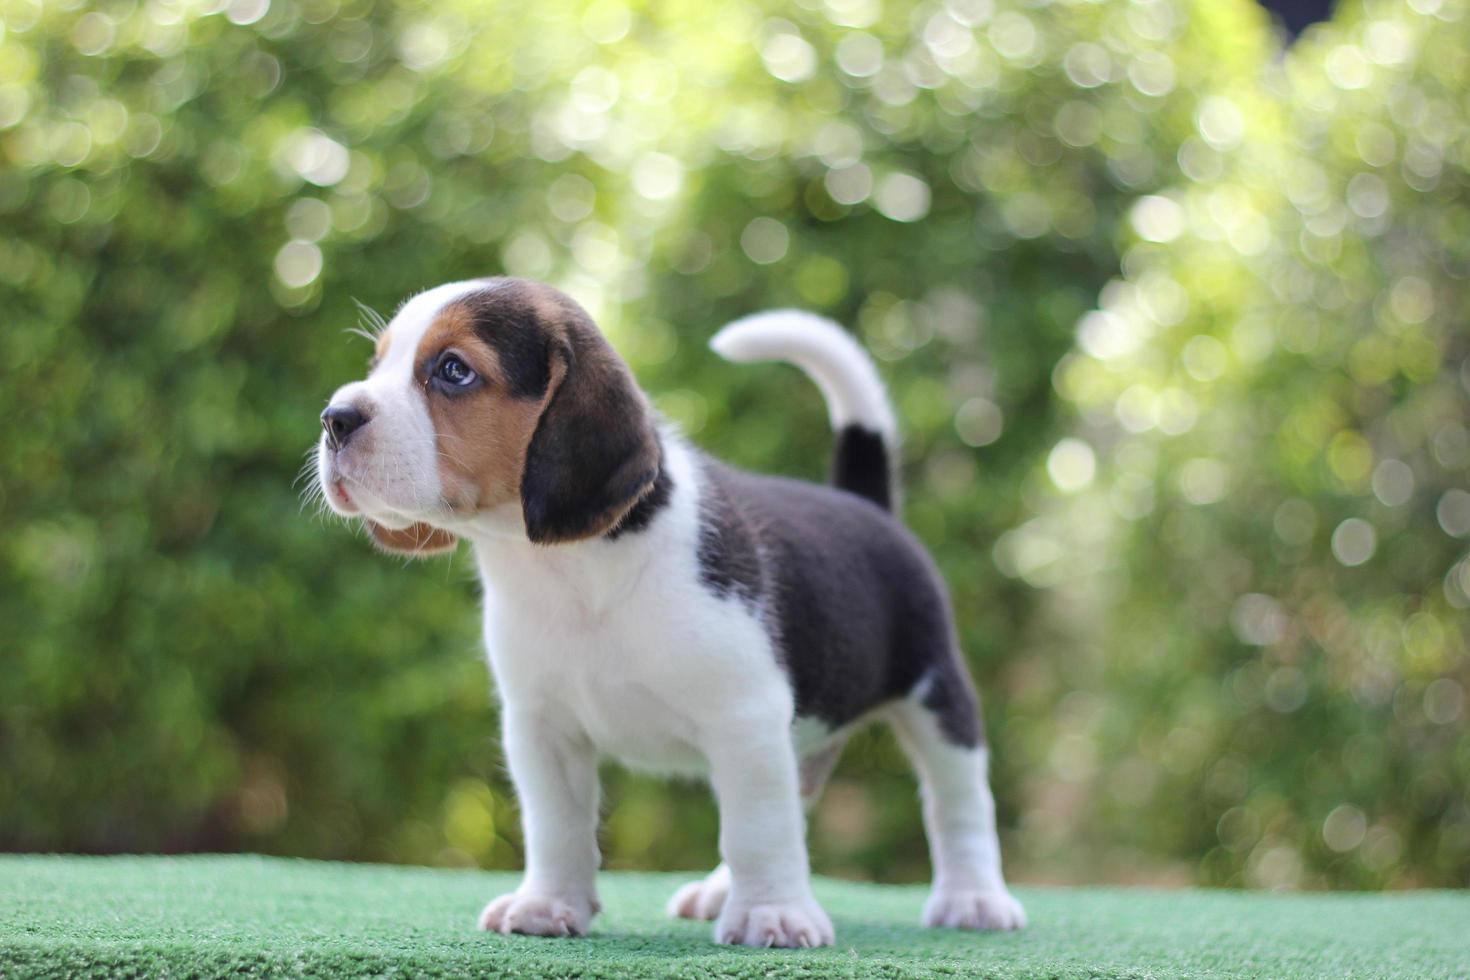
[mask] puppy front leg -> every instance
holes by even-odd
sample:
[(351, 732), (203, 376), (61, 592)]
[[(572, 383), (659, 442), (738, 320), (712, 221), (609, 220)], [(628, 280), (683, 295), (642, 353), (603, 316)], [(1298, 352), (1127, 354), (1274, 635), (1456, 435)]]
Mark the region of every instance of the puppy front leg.
[(522, 883), (515, 892), (497, 898), (484, 909), (479, 920), (480, 929), (545, 936), (582, 936), (599, 908), (594, 882), (600, 859), (596, 838), (599, 790), (594, 749), (583, 735), (557, 728), (538, 712), (507, 710), (504, 717), (504, 744), (519, 802), (526, 848), (526, 867)]
[(832, 924), (811, 893), (795, 754), (785, 726), (777, 724), (768, 733), (753, 739), (746, 733), (723, 739), (709, 751), (712, 779), (720, 811), (720, 849), (730, 876), (730, 891), (714, 927), (716, 942), (753, 946), (806, 947), (830, 945), (835, 941)]

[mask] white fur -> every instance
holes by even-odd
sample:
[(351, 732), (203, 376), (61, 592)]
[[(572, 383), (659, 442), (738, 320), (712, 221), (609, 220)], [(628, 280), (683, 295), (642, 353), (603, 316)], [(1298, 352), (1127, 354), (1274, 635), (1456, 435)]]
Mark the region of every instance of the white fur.
[(871, 360), (850, 334), (833, 321), (799, 310), (776, 310), (744, 317), (724, 326), (709, 343), (720, 356), (735, 362), (784, 361), (797, 365), (812, 378), (824, 396), (834, 430), (855, 424), (880, 433), (891, 446), (897, 436), (897, 425), (883, 385)]
[[(640, 534), (545, 547), (468, 527), (458, 528), (473, 544), (486, 589), (485, 630), (491, 665), (503, 705), (506, 749), (528, 834), (526, 879), (517, 894), (534, 905), (526, 914), (535, 919), (551, 897), (573, 910), (595, 908), (596, 756), (609, 755), (636, 769), (708, 776), (722, 808), (720, 848), (728, 866), (729, 892), (715, 932), (721, 941), (759, 945), (822, 945), (832, 942), (832, 927), (810, 894), (792, 726), (794, 709), (790, 688), (761, 621), (735, 596), (719, 598), (700, 583), (697, 560), (700, 477), (689, 449), (670, 433), (665, 435), (666, 461), (674, 488), (666, 511)], [(574, 933), (585, 929), (586, 922), (576, 917), (566, 925)], [(499, 909), (488, 920), (504, 923)]]

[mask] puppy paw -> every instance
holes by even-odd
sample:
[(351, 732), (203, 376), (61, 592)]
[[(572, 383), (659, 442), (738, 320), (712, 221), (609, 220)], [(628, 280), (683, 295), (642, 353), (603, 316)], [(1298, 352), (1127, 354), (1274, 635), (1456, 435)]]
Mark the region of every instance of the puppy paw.
[(833, 927), (827, 915), (812, 897), (797, 901), (748, 905), (733, 901), (727, 902), (716, 923), (714, 935), (718, 943), (759, 947), (801, 948), (833, 945), (835, 938)]
[(672, 917), (706, 920), (714, 920), (720, 913), (725, 903), (730, 887), (730, 872), (722, 863), (704, 879), (686, 884), (679, 888), (666, 905), (666, 914)]
[(1023, 907), (1002, 887), (980, 890), (935, 890), (926, 901), (922, 916), (923, 926), (979, 930), (1013, 930), (1025, 927), (1027, 920)]
[(501, 896), (488, 904), (479, 916), (478, 924), (480, 929), (499, 933), (559, 937), (585, 936), (589, 924), (599, 907), (595, 899), (576, 896), (552, 896), (524, 894), (519, 891)]

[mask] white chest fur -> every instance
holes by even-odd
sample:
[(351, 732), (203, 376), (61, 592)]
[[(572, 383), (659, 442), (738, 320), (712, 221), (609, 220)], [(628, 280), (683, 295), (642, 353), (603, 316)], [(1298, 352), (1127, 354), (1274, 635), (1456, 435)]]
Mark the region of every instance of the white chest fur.
[(701, 582), (698, 560), (698, 473), (687, 451), (676, 443), (669, 446), (666, 461), (675, 487), (668, 507), (647, 529), (616, 538), (543, 548), (505, 538), (476, 541), (476, 551), (485, 588), (485, 636), (490, 662), (503, 701), (589, 738), (599, 751), (637, 769), (702, 774), (708, 741), (758, 716), (764, 724), (791, 725), (793, 700), (784, 673), (756, 614), (738, 598), (718, 596)]

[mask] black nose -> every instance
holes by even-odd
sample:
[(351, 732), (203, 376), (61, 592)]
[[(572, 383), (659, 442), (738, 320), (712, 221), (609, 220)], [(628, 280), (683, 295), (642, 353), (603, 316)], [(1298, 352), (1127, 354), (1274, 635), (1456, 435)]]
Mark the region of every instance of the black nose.
[(320, 416), (328, 446), (333, 449), (341, 449), (349, 440), (352, 434), (367, 422), (367, 417), (355, 407), (349, 405), (329, 406)]

